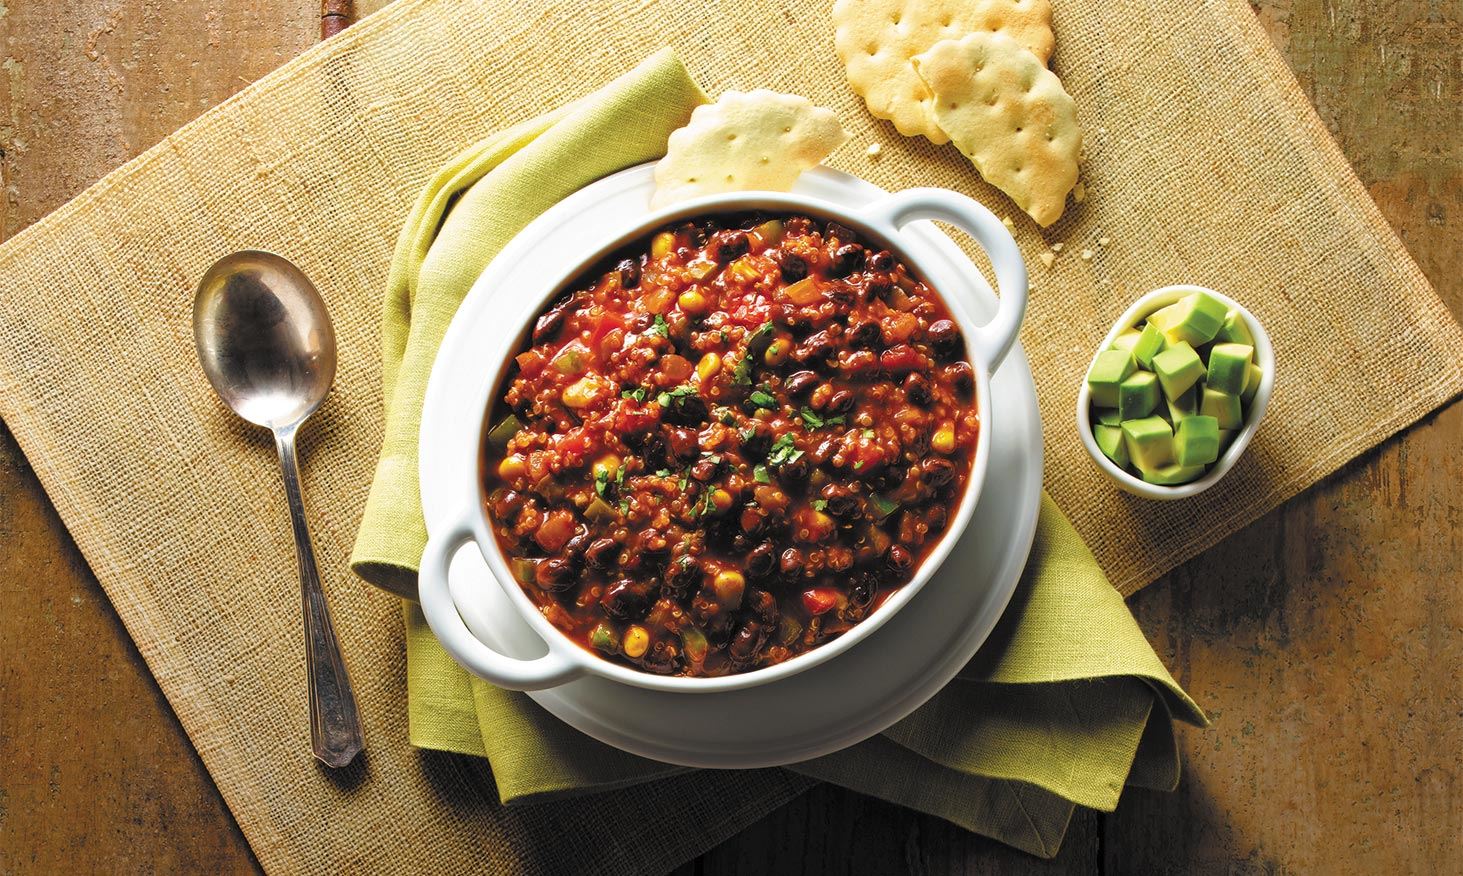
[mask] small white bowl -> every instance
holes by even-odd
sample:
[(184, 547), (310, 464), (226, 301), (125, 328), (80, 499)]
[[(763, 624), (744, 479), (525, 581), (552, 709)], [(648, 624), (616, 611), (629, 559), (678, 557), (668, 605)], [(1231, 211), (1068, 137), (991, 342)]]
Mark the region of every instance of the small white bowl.
[(1245, 421), (1227, 448), (1203, 476), (1188, 483), (1171, 486), (1151, 484), (1117, 466), (1101, 450), (1096, 443), (1090, 417), (1090, 391), (1084, 378), (1077, 399), (1076, 422), (1083, 445), (1099, 469), (1115, 484), (1131, 494), (1146, 498), (1164, 500), (1181, 499), (1197, 495), (1215, 484), (1230, 470), (1249, 444), (1267, 408), (1274, 385), (1275, 367), (1274, 351), (1267, 333), (1251, 312), (1236, 301), (1211, 289), (1193, 285), (1173, 285), (1156, 289), (1144, 295), (1131, 305), (1115, 323), (1093, 355), (1093, 364), (1100, 352), (1108, 349), (1121, 332), (1135, 326), (1153, 312), (1193, 292), (1202, 292), (1218, 300), (1237, 312), (1246, 322), (1255, 342), (1256, 363), (1263, 371), (1260, 385), (1247, 408)]

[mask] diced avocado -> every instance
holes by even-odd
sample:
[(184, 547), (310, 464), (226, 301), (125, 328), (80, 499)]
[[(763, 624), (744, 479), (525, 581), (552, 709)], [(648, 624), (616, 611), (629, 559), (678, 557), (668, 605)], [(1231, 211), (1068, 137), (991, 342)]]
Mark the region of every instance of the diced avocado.
[(1203, 362), (1190, 344), (1184, 341), (1179, 341), (1153, 357), (1153, 366), (1165, 395), (1169, 398), (1177, 398), (1197, 383), (1206, 374)]
[(1211, 416), (1197, 415), (1185, 418), (1178, 424), (1174, 439), (1174, 453), (1176, 464), (1183, 466), (1204, 466), (1212, 463), (1217, 459), (1219, 451), (1219, 435), (1218, 420)]
[(1173, 461), (1173, 438), (1169, 424), (1159, 417), (1153, 416), (1144, 418), (1124, 421), (1121, 427), (1127, 451), (1132, 463), (1142, 470), (1157, 469)]
[(1189, 466), (1184, 466), (1177, 464), (1172, 464), (1156, 469), (1140, 469), (1142, 477), (1148, 483), (1168, 486), (1186, 483), (1194, 480), (1203, 474), (1205, 467), (1201, 465)]
[(1149, 322), (1154, 323), (1164, 333), (1167, 343), (1171, 346), (1181, 341), (1187, 342), (1192, 346), (1198, 346), (1212, 341), (1222, 326), (1228, 311), (1222, 303), (1202, 292), (1195, 292), (1185, 296), (1175, 303), (1156, 311), (1148, 317)]
[(1129, 352), (1118, 350), (1108, 350), (1099, 353), (1087, 376), (1087, 380), (1093, 403), (1101, 407), (1118, 407), (1119, 385), (1136, 370), (1136, 364)]
[(1104, 454), (1120, 468), (1125, 468), (1129, 463), (1129, 456), (1121, 428), (1105, 426), (1100, 424), (1094, 427), (1094, 436), (1097, 444)]
[(1254, 350), (1252, 346), (1234, 343), (1219, 343), (1214, 345), (1210, 352), (1205, 378), (1207, 387), (1230, 394), (1239, 395), (1245, 387), (1248, 373), (1247, 367), (1251, 362)]
[(1220, 342), (1244, 344), (1255, 347), (1255, 341), (1245, 318), (1236, 310), (1229, 310), (1221, 327), (1215, 338)]
[(1127, 329), (1118, 335), (1110, 345), (1110, 349), (1132, 352), (1141, 337), (1141, 333), (1135, 329)]
[(1198, 387), (1191, 387), (1176, 398), (1164, 398), (1170, 421), (1176, 424), (1188, 417), (1198, 414)]
[(1139, 366), (1145, 369), (1152, 370), (1153, 366), (1153, 357), (1164, 348), (1165, 342), (1162, 331), (1156, 326), (1148, 322), (1130, 350)]
[(1136, 371), (1120, 384), (1118, 409), (1121, 420), (1125, 420), (1144, 417), (1152, 413), (1159, 401), (1159, 387), (1157, 378), (1153, 373), (1145, 371)]
[(1218, 391), (1206, 386), (1202, 389), (1199, 414), (1216, 418), (1219, 429), (1237, 429), (1242, 423), (1241, 403), (1238, 396)]
[(1246, 379), (1244, 387), (1240, 394), (1242, 402), (1247, 405), (1252, 401), (1259, 387), (1264, 371), (1256, 364), (1251, 361), (1246, 368)]
[(1113, 408), (1106, 408), (1096, 410), (1096, 422), (1104, 426), (1117, 427), (1121, 425), (1121, 417), (1117, 409)]

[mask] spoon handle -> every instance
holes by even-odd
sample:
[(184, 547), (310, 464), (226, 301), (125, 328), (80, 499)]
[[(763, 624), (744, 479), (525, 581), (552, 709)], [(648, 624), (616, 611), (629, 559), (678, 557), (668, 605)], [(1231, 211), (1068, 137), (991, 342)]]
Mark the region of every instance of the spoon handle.
[(341, 653), (320, 582), (311, 539), (307, 526), (296, 457), (295, 428), (277, 429), (275, 435), (291, 517), (303, 600), (311, 736), (314, 755), (328, 766), (336, 768), (348, 765), (363, 748), (363, 738), (353, 690)]

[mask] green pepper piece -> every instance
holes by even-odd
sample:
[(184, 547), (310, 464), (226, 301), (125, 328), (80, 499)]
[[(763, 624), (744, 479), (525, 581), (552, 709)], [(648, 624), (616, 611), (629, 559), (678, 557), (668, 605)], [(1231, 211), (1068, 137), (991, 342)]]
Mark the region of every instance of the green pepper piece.
[(489, 447), (499, 450), (505, 449), (510, 439), (520, 431), (522, 425), (515, 415), (509, 414), (492, 427), (487, 436), (487, 442)]

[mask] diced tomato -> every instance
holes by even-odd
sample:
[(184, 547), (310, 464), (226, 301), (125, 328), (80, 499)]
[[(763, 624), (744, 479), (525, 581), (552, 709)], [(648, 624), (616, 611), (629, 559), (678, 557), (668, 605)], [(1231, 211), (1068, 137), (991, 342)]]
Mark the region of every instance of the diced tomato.
[(800, 595), (804, 609), (812, 616), (822, 615), (838, 606), (841, 595), (837, 588), (828, 587), (817, 587), (805, 591)]
[(923, 358), (917, 351), (907, 344), (898, 344), (884, 351), (880, 357), (880, 364), (884, 370), (894, 373), (902, 373), (920, 369), (924, 364)]
[(614, 423), (614, 428), (616, 432), (624, 434), (638, 433), (647, 431), (660, 421), (660, 413), (659, 406), (655, 404), (638, 405), (632, 402), (626, 402), (620, 406), (615, 416)]
[(519, 367), (521, 376), (531, 379), (535, 378), (542, 372), (547, 363), (547, 358), (539, 348), (534, 348), (517, 355), (515, 360)]
[(559, 552), (573, 535), (576, 527), (574, 514), (566, 509), (559, 509), (549, 513), (534, 534), (534, 539), (543, 549), (551, 554)]

